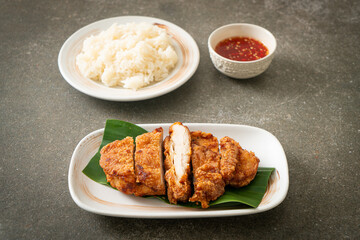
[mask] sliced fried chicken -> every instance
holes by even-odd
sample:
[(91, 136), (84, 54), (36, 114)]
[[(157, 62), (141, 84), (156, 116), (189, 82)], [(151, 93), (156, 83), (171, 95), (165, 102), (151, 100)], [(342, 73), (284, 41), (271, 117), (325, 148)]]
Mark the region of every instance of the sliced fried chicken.
[(200, 202), (203, 209), (204, 208), (209, 208), (209, 201), (215, 200), (224, 193), (225, 183), (220, 172), (220, 158), (218, 142), (217, 138), (212, 135), (212, 134), (199, 131), (191, 132), (192, 146), (192, 153), (191, 158), (193, 170), (193, 174), (194, 194), (189, 200), (193, 202)]
[(253, 152), (249, 152), (241, 147), (238, 142), (229, 137), (225, 137), (220, 140), (221, 150), (221, 173), (226, 183), (234, 187), (242, 187), (247, 185), (255, 178), (259, 164), (259, 160)]
[(153, 195), (165, 195), (165, 185), (164, 178), (162, 145), (163, 141), (163, 128), (158, 128), (154, 130), (154, 131), (137, 136), (136, 141), (135, 164), (135, 171), (136, 181), (139, 185), (134, 193), (136, 196)]
[(101, 149), (100, 153), (101, 155), (99, 164), (103, 169), (106, 176), (107, 181), (111, 184), (111, 186), (116, 188), (120, 191), (126, 194), (133, 194), (136, 188), (136, 181), (134, 171), (133, 155), (134, 153), (134, 141), (132, 137), (127, 137), (122, 140), (117, 140), (113, 142), (108, 144)]
[(229, 137), (224, 137), (220, 139), (220, 141), (221, 159), (220, 164), (221, 173), (226, 184), (229, 184), (230, 180), (234, 177), (235, 173), (236, 166), (238, 162), (240, 151), (239, 149), (241, 148), (239, 144), (231, 138)]
[(165, 155), (165, 178), (167, 185), (167, 193), (170, 203), (176, 204), (178, 201), (187, 202), (191, 194), (191, 183), (189, 179), (190, 171), (191, 142), (190, 132), (188, 128), (184, 126), (179, 122), (175, 122), (170, 128), (169, 132), (170, 136), (166, 137), (164, 141)]
[(239, 156), (235, 171), (234, 176), (229, 182), (230, 185), (234, 187), (242, 187), (247, 185), (255, 178), (260, 160), (257, 158), (253, 152), (245, 150), (240, 147), (239, 150), (240, 153)]

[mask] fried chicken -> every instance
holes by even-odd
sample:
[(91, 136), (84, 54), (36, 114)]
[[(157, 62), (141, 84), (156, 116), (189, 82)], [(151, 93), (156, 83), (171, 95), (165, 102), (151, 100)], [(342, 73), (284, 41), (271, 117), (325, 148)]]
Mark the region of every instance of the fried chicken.
[(191, 132), (192, 148), (192, 153), (191, 158), (193, 170), (193, 174), (194, 192), (193, 196), (188, 201), (195, 202), (200, 202), (203, 209), (204, 208), (209, 208), (209, 201), (215, 200), (225, 192), (225, 183), (220, 172), (220, 158), (218, 142), (217, 138), (212, 135), (213, 134), (197, 131)]
[(133, 194), (137, 196), (152, 195), (165, 195), (165, 188), (163, 168), (162, 149), (162, 145), (163, 131), (161, 127), (152, 132), (141, 135), (136, 138), (135, 167), (134, 166), (134, 141), (132, 137), (127, 137), (122, 140), (117, 140), (104, 146), (100, 151), (101, 157), (99, 162), (105, 173), (108, 182), (114, 187), (126, 194)]
[(135, 167), (135, 171), (136, 181), (139, 184), (134, 194), (137, 196), (152, 195), (165, 195), (165, 187), (163, 165), (163, 155), (162, 151), (163, 133), (163, 128), (158, 128), (154, 130), (154, 131), (140, 135), (136, 137)]
[[(247, 185), (255, 178), (259, 164), (259, 160), (253, 152), (245, 150), (236, 141), (229, 137), (223, 137), (220, 141), (221, 155), (219, 151), (219, 144), (217, 138), (211, 134), (199, 131), (191, 132), (179, 121), (170, 126), (169, 135), (164, 141), (164, 151), (165, 159), (163, 163), (163, 129), (160, 127), (151, 132), (136, 136), (136, 151), (133, 137), (129, 137), (109, 143), (101, 149), (100, 165), (103, 169), (107, 180), (113, 187), (126, 194), (133, 194), (137, 196), (156, 195), (165, 195), (166, 191), (165, 184), (166, 179), (167, 193), (170, 203), (176, 204), (180, 202), (200, 202), (203, 209), (209, 207), (209, 202), (215, 200), (225, 192), (225, 184), (234, 187), (242, 187)], [(192, 165), (193, 185), (194, 191), (191, 197), (192, 185), (190, 179)], [(164, 176), (164, 166), (166, 172)]]
[(240, 147), (238, 152), (240, 152), (238, 162), (236, 166), (234, 177), (230, 180), (229, 185), (235, 187), (242, 187), (247, 185), (255, 178), (260, 160), (257, 158), (253, 152), (245, 150)]
[(164, 163), (166, 172), (165, 174), (165, 178), (167, 185), (167, 193), (170, 203), (176, 204), (178, 201), (187, 202), (191, 194), (191, 183), (189, 179), (190, 171), (191, 142), (190, 132), (188, 128), (184, 126), (179, 121), (170, 126), (169, 132), (170, 136), (166, 137), (164, 141), (165, 155), (165, 159)]
[(103, 170), (106, 176), (107, 181), (111, 184), (111, 186), (126, 194), (134, 194), (136, 187), (136, 182), (134, 170), (133, 156), (134, 152), (134, 141), (132, 137), (127, 137), (122, 140), (117, 140), (113, 142), (108, 144), (101, 149), (100, 153), (101, 155), (99, 163)]
[(226, 183), (234, 187), (242, 187), (247, 185), (255, 178), (259, 164), (259, 160), (253, 152), (249, 152), (245, 150), (240, 146), (238, 142), (229, 137), (225, 137), (220, 140), (221, 150), (221, 173)]
[(239, 149), (241, 148), (239, 144), (235, 141), (229, 137), (224, 137), (220, 139), (220, 141), (221, 159), (220, 164), (221, 173), (226, 184), (229, 184), (230, 180), (234, 177), (235, 173), (236, 165), (237, 165), (240, 151)]

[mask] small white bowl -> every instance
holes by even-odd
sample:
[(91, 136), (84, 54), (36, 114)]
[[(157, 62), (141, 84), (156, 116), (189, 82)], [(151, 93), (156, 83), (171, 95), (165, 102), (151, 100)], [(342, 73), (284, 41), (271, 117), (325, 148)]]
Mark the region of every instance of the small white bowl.
[[(208, 46), (211, 59), (213, 63), (217, 70), (230, 77), (238, 79), (244, 79), (251, 78), (257, 76), (265, 71), (269, 66), (273, 58), (275, 50), (277, 45), (276, 40), (272, 33), (265, 29), (259, 26), (251, 24), (241, 23), (236, 23), (223, 26), (213, 31), (209, 37), (208, 42)], [(215, 52), (215, 48), (218, 43), (226, 38), (235, 37), (247, 37), (252, 38), (261, 42), (268, 48), (269, 54), (263, 58), (257, 60), (251, 61), (239, 61), (231, 60), (221, 56)]]

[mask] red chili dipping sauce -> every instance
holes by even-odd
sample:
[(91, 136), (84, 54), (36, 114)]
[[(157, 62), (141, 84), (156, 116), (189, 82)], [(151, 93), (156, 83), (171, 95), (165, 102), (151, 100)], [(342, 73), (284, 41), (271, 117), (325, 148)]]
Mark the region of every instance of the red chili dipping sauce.
[(261, 42), (251, 38), (243, 37), (232, 37), (224, 40), (218, 43), (215, 48), (215, 52), (216, 52), (223, 57), (233, 60), (238, 61), (250, 61), (257, 60), (266, 56), (269, 52), (266, 46), (264, 46)]

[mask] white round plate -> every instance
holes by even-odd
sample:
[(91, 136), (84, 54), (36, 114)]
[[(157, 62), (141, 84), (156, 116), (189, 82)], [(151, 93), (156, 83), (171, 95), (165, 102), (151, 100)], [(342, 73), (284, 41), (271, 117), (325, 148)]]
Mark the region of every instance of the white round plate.
[[(148, 99), (160, 96), (174, 90), (184, 84), (195, 72), (199, 64), (200, 55), (198, 47), (194, 39), (183, 29), (167, 21), (155, 18), (139, 16), (124, 16), (101, 20), (86, 26), (77, 31), (66, 40), (59, 53), (58, 59), (58, 63), (61, 74), (68, 83), (76, 89), (88, 95), (101, 99), (115, 101), (135, 101)], [(120, 24), (133, 23), (145, 22), (157, 25), (166, 30), (171, 37), (174, 48), (178, 56), (178, 61), (175, 67), (167, 78), (161, 81), (140, 89), (136, 91), (119, 87), (109, 87), (99, 82), (83, 77), (76, 64), (76, 57), (81, 51), (85, 39), (91, 35), (95, 35), (107, 29), (114, 23)]]

